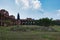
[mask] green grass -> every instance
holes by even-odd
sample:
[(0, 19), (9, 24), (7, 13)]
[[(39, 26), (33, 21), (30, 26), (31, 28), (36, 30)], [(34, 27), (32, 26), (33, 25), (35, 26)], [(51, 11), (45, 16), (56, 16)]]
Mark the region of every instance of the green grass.
[(55, 26), (57, 25), (53, 26), (50, 26), (53, 28), (58, 31), (60, 31), (60, 26)]
[(0, 39), (5, 40), (60, 40), (60, 33), (58, 32), (1, 32)]
[[(12, 31), (8, 30), (13, 27), (14, 27), (16, 26), (12, 26), (8, 27), (0, 27), (0, 40), (60, 40), (60, 32), (44, 32), (34, 31), (26, 32), (14, 31)], [(27, 25), (22, 25), (21, 28), (22, 26), (27, 27), (32, 27), (30, 28), (35, 27), (40, 27), (35, 25), (31, 25), (25, 26)], [(58, 26), (53, 26), (53, 28), (59, 29), (55, 27), (60, 27)]]

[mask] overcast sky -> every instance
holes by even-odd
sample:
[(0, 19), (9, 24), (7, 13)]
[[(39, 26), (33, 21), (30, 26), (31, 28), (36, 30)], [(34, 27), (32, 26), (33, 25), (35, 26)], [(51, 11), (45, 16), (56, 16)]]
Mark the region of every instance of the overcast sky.
[(50, 18), (56, 19), (60, 19), (60, 0), (0, 0), (0, 9), (4, 9), (8, 11), (10, 15), (15, 15), (13, 16), (17, 17), (17, 13), (21, 14), (20, 15), (21, 20), (22, 19), (29, 18), (38, 19), (47, 17)]

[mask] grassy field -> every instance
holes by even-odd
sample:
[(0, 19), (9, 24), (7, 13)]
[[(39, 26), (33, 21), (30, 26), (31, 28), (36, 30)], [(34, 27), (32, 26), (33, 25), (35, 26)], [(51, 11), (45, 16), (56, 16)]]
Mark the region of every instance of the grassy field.
[[(45, 32), (33, 31), (24, 32), (16, 31), (10, 31), (9, 29), (15, 26), (11, 26), (9, 27), (0, 27), (0, 40), (60, 40), (60, 32)], [(41, 26), (31, 25), (23, 25), (20, 27), (24, 27), (22, 26), (27, 27), (31, 27), (31, 28), (35, 27), (39, 27)], [(52, 26), (52, 28), (56, 29), (56, 30), (60, 31), (60, 26)]]

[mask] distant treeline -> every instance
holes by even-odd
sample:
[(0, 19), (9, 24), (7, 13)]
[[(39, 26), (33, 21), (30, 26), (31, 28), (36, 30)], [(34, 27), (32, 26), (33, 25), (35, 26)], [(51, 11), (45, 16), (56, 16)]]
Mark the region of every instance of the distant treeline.
[(44, 26), (48, 27), (49, 26), (60, 25), (60, 20), (54, 20), (51, 18), (52, 19), (46, 18), (40, 18), (42, 19), (34, 20), (27, 21), (22, 25), (35, 25)]

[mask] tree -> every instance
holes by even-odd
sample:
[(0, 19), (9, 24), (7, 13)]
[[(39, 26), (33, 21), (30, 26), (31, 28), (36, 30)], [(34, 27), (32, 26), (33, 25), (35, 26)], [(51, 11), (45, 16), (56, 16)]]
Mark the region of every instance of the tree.
[(17, 20), (20, 20), (20, 16), (18, 12), (17, 16)]
[(43, 19), (39, 19), (38, 23), (39, 21), (39, 25), (43, 26), (48, 27), (51, 25), (52, 25), (53, 21), (52, 22), (52, 17), (51, 19), (47, 18), (41, 18)]

